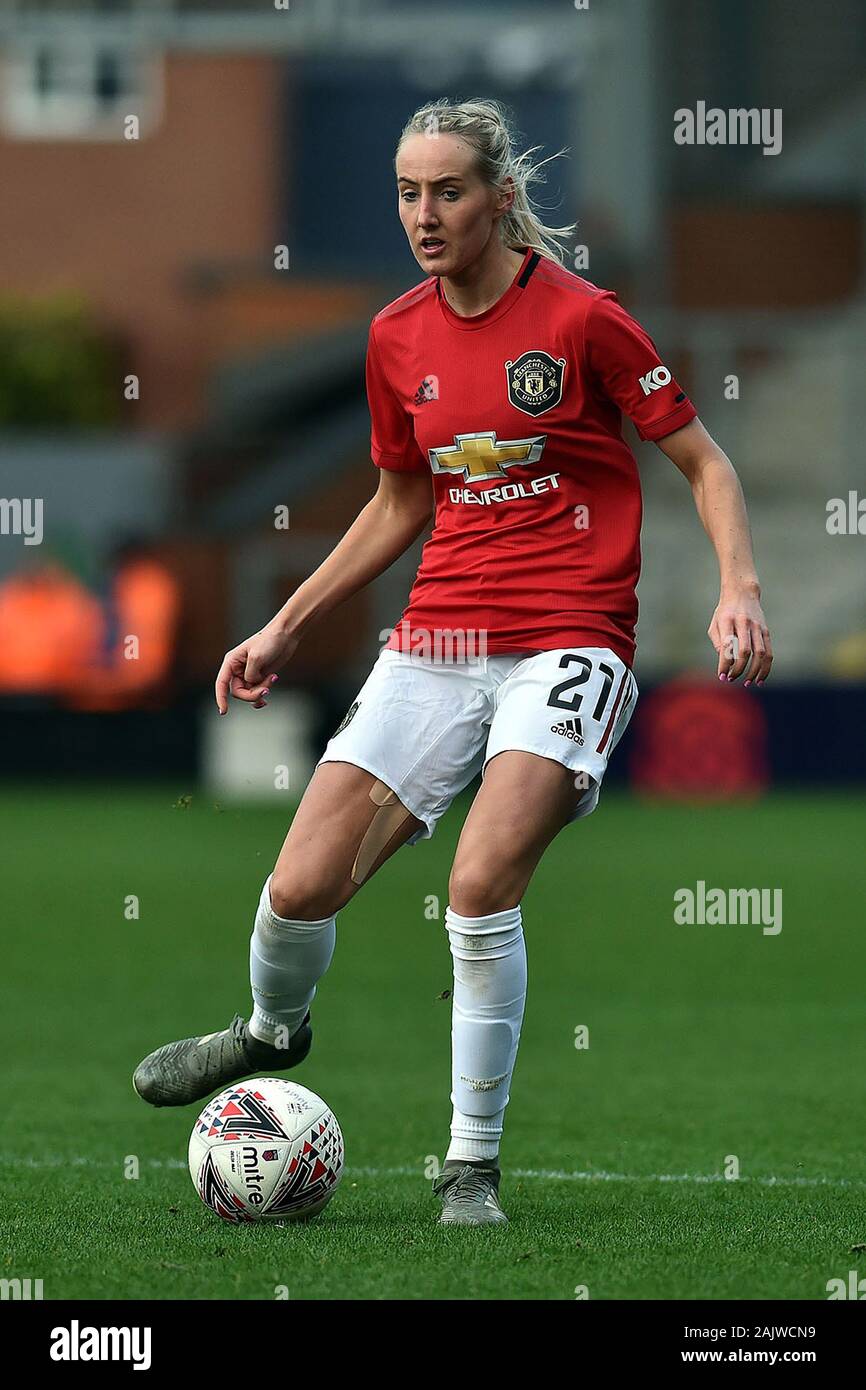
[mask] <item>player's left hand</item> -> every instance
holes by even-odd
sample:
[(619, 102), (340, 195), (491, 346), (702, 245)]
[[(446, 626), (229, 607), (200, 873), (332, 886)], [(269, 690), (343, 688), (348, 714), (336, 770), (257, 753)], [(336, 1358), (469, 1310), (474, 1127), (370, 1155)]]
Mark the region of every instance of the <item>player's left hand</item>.
[(773, 659), (772, 643), (759, 598), (748, 589), (729, 592), (723, 592), (708, 629), (708, 634), (718, 655), (718, 677), (724, 681), (733, 681), (749, 670), (743, 686), (761, 686), (769, 675)]

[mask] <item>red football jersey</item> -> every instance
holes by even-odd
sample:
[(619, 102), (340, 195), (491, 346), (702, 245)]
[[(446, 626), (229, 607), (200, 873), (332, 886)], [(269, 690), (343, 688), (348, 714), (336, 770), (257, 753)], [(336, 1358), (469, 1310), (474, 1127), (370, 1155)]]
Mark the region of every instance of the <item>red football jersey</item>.
[(616, 297), (528, 248), (510, 288), (482, 314), (463, 318), (449, 306), (434, 275), (381, 310), (370, 324), (366, 369), (374, 464), (394, 470), (432, 472), (436, 508), (433, 534), (426, 544), (408, 604), (387, 646), (412, 651), (441, 630), (483, 632), (489, 654), (583, 646), (609, 646), (630, 666), (634, 657), (642, 504), (637, 464), (621, 433), (623, 410), (632, 418), (642, 439), (657, 440), (687, 424), (697, 414), (645, 331), (619, 304)]

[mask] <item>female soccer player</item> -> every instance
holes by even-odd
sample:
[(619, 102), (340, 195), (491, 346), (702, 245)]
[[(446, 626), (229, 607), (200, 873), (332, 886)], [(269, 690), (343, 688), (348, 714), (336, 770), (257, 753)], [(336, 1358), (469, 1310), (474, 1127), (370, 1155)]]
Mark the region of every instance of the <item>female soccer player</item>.
[(311, 1049), (310, 1004), (333, 955), (336, 914), (399, 847), (429, 836), (457, 793), (481, 770), (484, 778), (464, 823), (451, 873), (445, 921), (454, 964), (450, 1146), (434, 1189), (442, 1203), (440, 1221), (482, 1224), (506, 1221), (499, 1200), (499, 1146), (527, 992), (521, 899), (544, 850), (565, 825), (594, 811), (606, 767), (635, 707), (634, 655), (641, 499), (636, 461), (621, 436), (621, 411), (683, 471), (720, 563), (720, 598), (707, 631), (718, 654), (719, 680), (763, 684), (772, 660), (741, 487), (731, 462), (710, 437), (645, 331), (620, 307), (615, 295), (564, 269), (560, 242), (573, 228), (547, 228), (536, 215), (526, 189), (538, 172), (530, 150), (516, 156), (505, 110), (492, 100), (441, 101), (419, 108), (401, 134), (395, 161), (399, 215), (414, 255), (428, 277), (377, 313), (370, 327), (366, 371), (378, 489), (335, 549), (264, 628), (226, 654), (216, 681), (216, 705), (227, 714), (229, 695), (263, 709), (277, 670), (290, 660), (310, 620), (328, 612), (386, 570), (436, 516), (407, 608), (315, 769), (258, 905), (250, 946), (253, 1015), (218, 1033), (166, 1045), (143, 1060), (134, 1076), (136, 1091), (154, 1106), (188, 1104), (246, 1075), (294, 1068)]

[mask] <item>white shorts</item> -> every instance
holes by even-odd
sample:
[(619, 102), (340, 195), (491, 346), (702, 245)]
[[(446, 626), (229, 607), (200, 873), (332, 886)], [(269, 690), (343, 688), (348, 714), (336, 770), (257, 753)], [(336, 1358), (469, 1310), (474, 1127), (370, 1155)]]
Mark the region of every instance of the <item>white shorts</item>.
[(623, 734), (636, 704), (638, 689), (632, 673), (610, 648), (585, 647), (489, 656), (462, 663), (435, 663), (412, 654), (384, 648), (337, 731), (330, 739), (319, 762), (342, 761), (359, 766), (383, 781), (426, 828), (415, 833), (407, 843), (430, 837), (452, 800), (495, 755), (506, 750), (523, 750), (559, 762), (576, 774), (586, 774), (586, 791), (572, 819), (588, 815), (596, 808), (601, 784), (611, 752)]

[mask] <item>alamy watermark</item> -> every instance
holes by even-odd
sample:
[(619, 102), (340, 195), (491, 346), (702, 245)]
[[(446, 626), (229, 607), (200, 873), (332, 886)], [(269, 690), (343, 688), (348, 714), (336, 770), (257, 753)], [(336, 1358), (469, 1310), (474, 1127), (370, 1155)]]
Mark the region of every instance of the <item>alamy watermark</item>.
[(764, 935), (777, 935), (782, 929), (782, 889), (736, 888), (707, 888), (705, 881), (699, 880), (694, 888), (680, 888), (674, 891), (674, 920), (677, 924), (720, 925), (761, 925)]
[(861, 1277), (857, 1269), (849, 1269), (847, 1277), (847, 1281), (840, 1277), (831, 1278), (825, 1285), (828, 1301), (841, 1300), (847, 1300), (862, 1301), (866, 1300), (866, 1277)]
[(441, 628), (427, 629), (414, 626), (404, 619), (393, 629), (382, 629), (379, 634), (379, 643), (387, 643), (394, 634), (399, 634), (399, 649), (424, 661), (434, 664), (461, 664), (483, 660), (487, 655), (487, 630), (468, 628)]
[(830, 498), (826, 505), (826, 530), (829, 535), (866, 535), (866, 497), (861, 498), (855, 490), (849, 490), (846, 498)]
[(58, 1362), (119, 1362), (131, 1362), (134, 1370), (148, 1370), (152, 1360), (152, 1331), (151, 1327), (127, 1326), (98, 1326), (82, 1325), (76, 1318), (67, 1326), (57, 1326), (51, 1330), (50, 1360)]
[(708, 108), (705, 101), (699, 99), (694, 109), (678, 108), (674, 113), (674, 142), (679, 145), (761, 145), (763, 155), (778, 155), (782, 148), (782, 108)]
[(23, 536), (25, 545), (41, 545), (43, 538), (43, 498), (0, 498), (0, 535), (10, 535)]
[(43, 1299), (43, 1282), (42, 1278), (37, 1279), (14, 1277), (0, 1279), (0, 1301), (26, 1301)]

